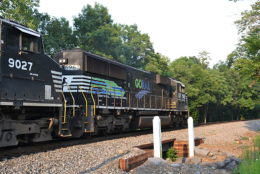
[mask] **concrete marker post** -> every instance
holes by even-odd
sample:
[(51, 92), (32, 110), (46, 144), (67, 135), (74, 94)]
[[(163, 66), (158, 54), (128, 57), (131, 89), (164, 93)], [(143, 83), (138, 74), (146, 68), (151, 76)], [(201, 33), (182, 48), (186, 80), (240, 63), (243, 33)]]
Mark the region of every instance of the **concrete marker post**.
[(161, 135), (161, 122), (159, 116), (155, 116), (153, 119), (153, 131), (154, 147), (154, 157), (162, 158), (162, 150)]
[(193, 119), (194, 118), (190, 117), (188, 119), (188, 129), (189, 145), (189, 157), (194, 157), (194, 130), (193, 123)]

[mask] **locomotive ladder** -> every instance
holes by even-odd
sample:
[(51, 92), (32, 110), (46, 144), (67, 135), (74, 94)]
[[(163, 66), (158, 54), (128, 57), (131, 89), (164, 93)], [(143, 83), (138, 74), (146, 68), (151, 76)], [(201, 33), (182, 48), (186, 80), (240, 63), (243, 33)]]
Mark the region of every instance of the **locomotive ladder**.
[(88, 103), (87, 97), (84, 93), (82, 89), (82, 88), (79, 87), (80, 89), (85, 102), (85, 110), (84, 117), (85, 115), (84, 124), (84, 131), (85, 133), (94, 132), (94, 121), (93, 114), (94, 112), (92, 106), (89, 106)]
[(64, 137), (70, 137), (72, 135), (69, 127), (69, 120), (70, 118), (68, 117), (67, 110), (67, 101), (63, 92), (62, 91), (63, 102), (64, 100), (63, 106), (63, 110), (62, 108), (63, 113), (61, 115), (60, 113), (59, 129), (59, 133), (58, 131), (59, 136)]

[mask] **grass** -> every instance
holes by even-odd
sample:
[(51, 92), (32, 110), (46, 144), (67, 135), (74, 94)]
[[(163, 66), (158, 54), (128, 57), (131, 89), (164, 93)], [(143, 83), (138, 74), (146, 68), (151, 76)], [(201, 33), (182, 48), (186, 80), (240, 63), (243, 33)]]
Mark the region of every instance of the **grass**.
[(260, 174), (260, 133), (259, 136), (258, 134), (254, 140), (254, 144), (252, 148), (250, 149), (246, 149), (243, 154), (242, 158), (242, 162), (234, 172), (236, 174)]
[(249, 140), (249, 137), (241, 137), (241, 140)]

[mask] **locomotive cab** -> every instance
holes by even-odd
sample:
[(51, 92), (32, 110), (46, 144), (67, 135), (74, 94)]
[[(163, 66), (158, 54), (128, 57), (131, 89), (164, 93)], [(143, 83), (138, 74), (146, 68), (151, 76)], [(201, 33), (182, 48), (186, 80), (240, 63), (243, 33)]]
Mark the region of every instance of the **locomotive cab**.
[(61, 73), (59, 69), (59, 65), (52, 59), (45, 55), (44, 56), (42, 41), (40, 34), (19, 24), (0, 18), (0, 58), (0, 71), (1, 75), (0, 80), (0, 95), (1, 105), (16, 105), (20, 106), (37, 105), (44, 103), (60, 103), (60, 99), (59, 94), (56, 93), (52, 77), (52, 72), (57, 73), (54, 75), (60, 75), (60, 79), (56, 79), (61, 81)]
[(185, 92), (185, 85), (183, 83), (179, 82), (177, 85), (178, 101), (178, 109), (181, 110), (187, 110), (187, 103), (188, 105), (187, 101), (188, 103), (187, 98), (187, 96)]
[(48, 130), (50, 119), (55, 117), (59, 111), (62, 104), (61, 98), (62, 82), (62, 75), (59, 64), (49, 57), (44, 55), (41, 35), (38, 33), (15, 22), (4, 19), (0, 17), (0, 147), (16, 145), (22, 141), (43, 141), (52, 139), (50, 130)]
[(171, 78), (170, 81), (171, 79), (171, 85), (174, 90), (172, 92), (172, 100), (173, 98), (172, 108), (177, 110), (178, 111), (187, 111), (188, 107), (187, 104), (188, 106), (187, 96), (185, 92), (185, 85), (179, 81), (176, 80)]

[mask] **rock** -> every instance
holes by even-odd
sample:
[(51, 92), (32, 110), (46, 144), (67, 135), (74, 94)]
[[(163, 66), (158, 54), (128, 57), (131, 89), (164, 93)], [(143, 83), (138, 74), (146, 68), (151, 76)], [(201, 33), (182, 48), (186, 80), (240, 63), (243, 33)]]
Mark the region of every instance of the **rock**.
[(232, 161), (233, 160), (229, 157), (224, 160), (225, 165), (226, 165)]
[(209, 150), (205, 149), (200, 149), (195, 147), (194, 151), (196, 155), (203, 156), (204, 157), (209, 156), (207, 155), (211, 152)]
[(232, 157), (228, 157), (225, 161), (226, 165), (229, 163), (235, 162), (236, 165), (240, 164), (241, 160), (240, 159), (235, 157), (236, 156), (230, 156)]
[(185, 162), (185, 163), (190, 164), (200, 164), (202, 161), (202, 159), (198, 157), (194, 156), (196, 157), (188, 158)]
[(214, 153), (210, 152), (208, 154), (209, 157), (213, 157), (214, 155)]
[(243, 141), (239, 140), (234, 141), (238, 144), (242, 144), (242, 142)]
[(166, 158), (166, 161), (171, 162), (173, 161), (169, 158)]
[(118, 150), (118, 154), (124, 154), (126, 152), (124, 150), (120, 149)]
[(166, 163), (164, 162), (166, 161), (160, 158), (155, 157), (153, 158), (148, 158), (147, 162), (152, 165), (161, 165), (162, 163)]
[(185, 163), (186, 159), (185, 157), (180, 157), (178, 158), (177, 158), (175, 162), (178, 163)]
[(231, 161), (231, 162), (227, 164), (225, 168), (228, 170), (234, 170), (232, 169), (236, 168), (237, 165), (235, 161)]
[(177, 168), (177, 167), (181, 167), (181, 164), (175, 163), (173, 164), (171, 164), (171, 166)]
[(237, 158), (233, 156), (231, 157), (230, 158), (238, 164), (241, 163), (241, 159)]
[(213, 155), (214, 156), (209, 157), (213, 160), (216, 160), (217, 158), (217, 157)]

